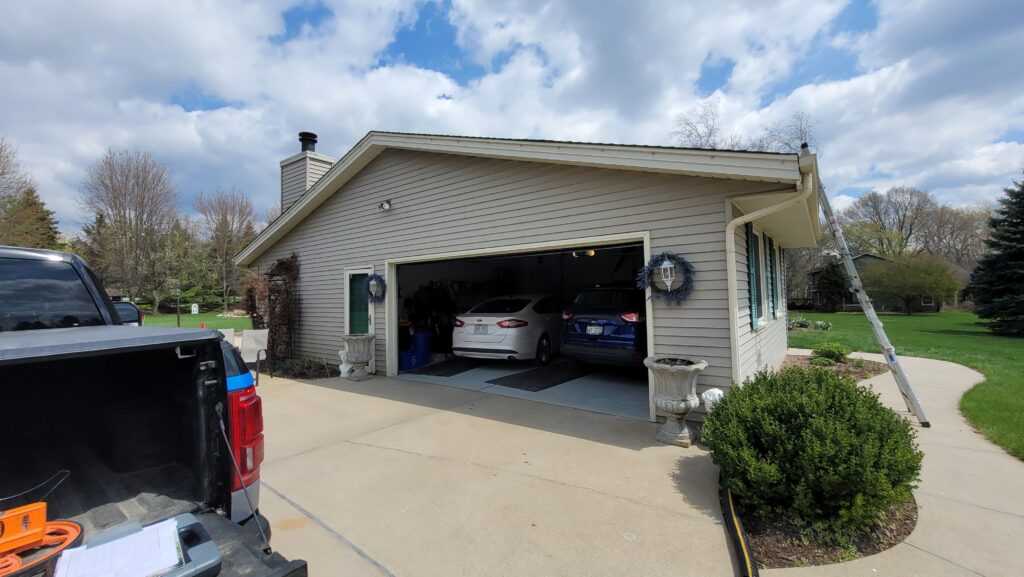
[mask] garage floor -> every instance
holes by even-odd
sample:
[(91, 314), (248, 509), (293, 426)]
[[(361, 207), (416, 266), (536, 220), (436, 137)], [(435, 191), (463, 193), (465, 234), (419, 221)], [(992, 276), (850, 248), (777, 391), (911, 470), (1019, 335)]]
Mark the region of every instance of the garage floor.
[[(649, 419), (649, 397), (646, 371), (627, 371), (614, 368), (568, 367), (571, 375), (582, 375), (549, 387), (543, 376), (537, 376), (535, 385), (543, 390), (532, 391), (527, 388), (515, 388), (493, 382), (509, 376), (536, 373), (537, 366), (530, 362), (500, 361), (469, 361), (473, 367), (450, 376), (433, 375), (415, 371), (401, 373), (400, 378), (442, 385), (570, 407), (601, 413), (645, 420)], [(555, 359), (552, 363), (554, 370), (573, 362), (567, 359)], [(531, 379), (525, 378), (527, 386)], [(467, 363), (461, 359), (455, 362)]]
[(569, 576), (732, 577), (734, 570), (719, 507), (716, 469), (705, 451), (657, 444), (653, 423), (500, 396), (492, 393), (377, 376), (358, 384), (334, 378), (303, 382), (278, 378), (261, 380), (267, 455), (262, 470), (261, 509), (271, 521), (274, 547), (286, 556), (307, 559), (312, 576)]

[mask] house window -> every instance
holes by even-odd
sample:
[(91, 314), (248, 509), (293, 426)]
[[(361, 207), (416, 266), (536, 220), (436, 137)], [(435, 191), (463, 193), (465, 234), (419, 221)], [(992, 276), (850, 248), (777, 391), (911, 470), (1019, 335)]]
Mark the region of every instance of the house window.
[(776, 251), (773, 239), (764, 235), (765, 256), (767, 279), (767, 288), (768, 306), (773, 319), (777, 318), (778, 300), (778, 276)]
[(921, 300), (921, 304), (924, 306), (930, 306), (934, 305), (934, 301), (932, 297), (930, 296), (922, 296)]
[(762, 292), (762, 282), (760, 248), (760, 237), (754, 232), (752, 223), (747, 223), (745, 227), (747, 242), (748, 292), (750, 323), (752, 329), (756, 329), (763, 313)]

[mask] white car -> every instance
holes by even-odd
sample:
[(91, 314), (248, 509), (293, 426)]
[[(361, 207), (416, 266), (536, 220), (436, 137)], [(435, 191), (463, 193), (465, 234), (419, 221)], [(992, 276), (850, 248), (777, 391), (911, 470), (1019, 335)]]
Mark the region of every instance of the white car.
[(547, 295), (510, 295), (490, 299), (475, 306), (466, 313), (457, 316), (453, 333), (453, 352), (456, 356), (489, 359), (535, 359), (538, 364), (547, 364), (557, 352), (560, 341), (562, 325), (561, 313), (557, 299)]

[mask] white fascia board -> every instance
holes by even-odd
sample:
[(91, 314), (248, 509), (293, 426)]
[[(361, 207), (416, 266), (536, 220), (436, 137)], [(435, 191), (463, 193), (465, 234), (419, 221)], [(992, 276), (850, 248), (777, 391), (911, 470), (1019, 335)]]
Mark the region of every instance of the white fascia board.
[(308, 191), (283, 214), (266, 228), (233, 259), (236, 264), (248, 265), (307, 216), (385, 149), (389, 148), (523, 161), (577, 165), (619, 170), (654, 172), (712, 178), (747, 180), (797, 184), (802, 176), (799, 156), (767, 153), (659, 148), (653, 147), (459, 137), (380, 132), (369, 132), (351, 149)]

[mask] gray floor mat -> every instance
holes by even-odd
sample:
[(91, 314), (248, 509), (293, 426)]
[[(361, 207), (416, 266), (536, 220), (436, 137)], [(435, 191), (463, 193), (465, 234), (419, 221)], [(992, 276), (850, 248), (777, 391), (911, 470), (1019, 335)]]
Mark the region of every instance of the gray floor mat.
[(590, 370), (570, 359), (563, 359), (554, 361), (546, 366), (540, 366), (526, 371), (489, 380), (488, 383), (534, 392), (543, 390), (589, 374)]
[(451, 377), (473, 369), (480, 366), (480, 362), (475, 359), (460, 357), (454, 357), (454, 358), (430, 365), (409, 371), (409, 373), (416, 374), (445, 377)]

